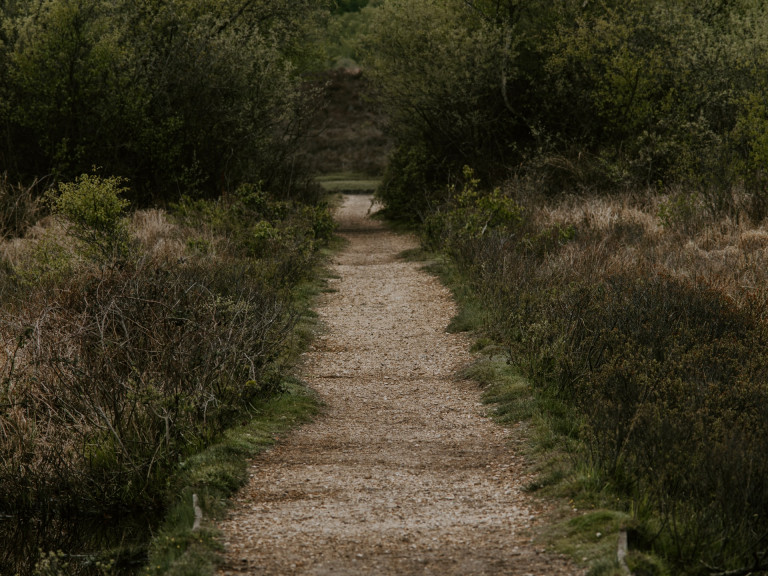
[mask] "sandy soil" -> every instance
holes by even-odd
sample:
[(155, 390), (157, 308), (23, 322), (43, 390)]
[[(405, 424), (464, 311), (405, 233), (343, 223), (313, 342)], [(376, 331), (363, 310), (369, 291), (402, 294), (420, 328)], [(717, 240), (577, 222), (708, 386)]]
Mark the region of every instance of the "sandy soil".
[(323, 416), (289, 436), (253, 463), (251, 483), (242, 490), (228, 519), (220, 525), (226, 545), (226, 561), (219, 575), (368, 575), (502, 575), (567, 575), (581, 573), (565, 561), (534, 546), (531, 535), (543, 511), (541, 502), (520, 490), (528, 482), (510, 432), (487, 419), (476, 384), (455, 378), (456, 371), (471, 361), (466, 337), (444, 332), (456, 309), (447, 290), (417, 264), (398, 259), (397, 254), (416, 245), (411, 237), (392, 234), (365, 216), (372, 203), (369, 196), (349, 196), (338, 214), (341, 232), (351, 243), (334, 261), (333, 270), (338, 277), (317, 311), (328, 328), (305, 357), (304, 376), (326, 404)]

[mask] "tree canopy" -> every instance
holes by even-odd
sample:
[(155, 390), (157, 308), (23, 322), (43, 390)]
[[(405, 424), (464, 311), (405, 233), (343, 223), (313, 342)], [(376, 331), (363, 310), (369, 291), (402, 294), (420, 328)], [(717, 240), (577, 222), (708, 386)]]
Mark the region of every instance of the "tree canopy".
[(514, 174), (534, 172), (551, 194), (589, 189), (614, 190), (637, 186), (666, 186), (680, 182), (702, 189), (716, 209), (728, 209), (732, 188), (744, 184), (756, 198), (764, 196), (765, 92), (768, 16), (761, 3), (753, 0), (587, 2), (572, 0), (555, 4), (536, 0), (524, 3), (514, 0), (452, 0), (440, 1), (391, 0), (376, 10), (375, 24), (367, 38), (367, 63), (398, 144), (382, 196), (394, 215), (415, 219), (444, 194), (445, 185), (469, 163), (486, 182), (499, 181)]
[(56, 179), (70, 179), (97, 166), (106, 173), (128, 178), (134, 199), (147, 202), (176, 198), (179, 193), (217, 194), (234, 188), (242, 181), (266, 181), (290, 188), (293, 144), (312, 107), (311, 93), (302, 87), (301, 73), (315, 56), (306, 40), (329, 10), (324, 0), (227, 0), (223, 1), (155, 0), (8, 0), (0, 5), (0, 166), (17, 180), (49, 175)]

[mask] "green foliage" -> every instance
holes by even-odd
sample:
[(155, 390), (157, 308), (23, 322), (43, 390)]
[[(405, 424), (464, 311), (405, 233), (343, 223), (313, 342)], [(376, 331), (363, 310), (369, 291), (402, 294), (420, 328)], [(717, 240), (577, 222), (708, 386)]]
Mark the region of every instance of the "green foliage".
[(59, 183), (58, 194), (49, 196), (52, 213), (63, 216), (71, 226), (70, 233), (84, 244), (88, 253), (97, 258), (113, 261), (125, 256), (128, 249), (129, 237), (125, 216), (129, 201), (121, 196), (128, 190), (123, 185), (123, 181), (119, 177), (104, 178), (94, 175), (84, 174), (71, 183)]
[(448, 187), (447, 195), (450, 199), (442, 208), (431, 213), (426, 219), (421, 229), (423, 242), (432, 250), (446, 249), (450, 255), (467, 265), (471, 265), (473, 247), (476, 241), (486, 237), (491, 237), (502, 244), (520, 236), (525, 229), (524, 208), (514, 199), (497, 188), (489, 192), (479, 189), (480, 180), (475, 178), (473, 170), (466, 165), (463, 170), (463, 182), (459, 191), (454, 184)]
[(393, 0), (382, 5), (373, 15), (373, 26), (364, 43), (366, 69), (373, 81), (377, 97), (389, 119), (389, 127), (398, 144), (380, 193), (385, 206), (397, 217), (411, 219), (424, 216), (442, 190), (452, 174), (460, 174), (463, 165), (470, 164), (484, 179), (501, 171), (519, 126), (518, 121), (499, 96), (512, 93), (511, 84), (514, 78), (515, 39), (511, 33), (503, 34), (467, 4), (459, 1), (433, 1)]
[(658, 218), (661, 225), (666, 228), (671, 229), (676, 229), (686, 232), (692, 231), (695, 227), (699, 214), (699, 200), (698, 196), (695, 192), (689, 193), (683, 191), (679, 191), (660, 202), (658, 210)]
[(104, 0), (20, 1), (2, 5), (2, 49), (0, 53), (0, 72), (4, 80), (0, 98), (0, 158), (13, 177), (21, 180), (49, 173), (62, 180), (73, 179), (94, 164), (131, 181), (131, 199), (143, 204), (156, 199), (176, 199), (181, 192), (214, 195), (234, 189), (243, 181), (264, 179), (291, 192), (297, 182), (294, 155), (296, 141), (312, 111), (315, 92), (303, 87), (298, 74), (321, 57), (309, 40), (325, 8), (321, 0), (250, 2), (243, 6), (236, 2), (108, 2)]
[(376, 195), (383, 202), (386, 214), (389, 218), (413, 223), (426, 218), (430, 211), (444, 200), (444, 195), (434, 181), (437, 177), (433, 166), (434, 160), (423, 146), (412, 146), (402, 145), (392, 155), (383, 181)]
[(500, 229), (507, 231), (521, 222), (523, 209), (515, 200), (502, 194), (501, 190), (497, 188), (489, 193), (483, 193), (477, 188), (481, 180), (474, 178), (474, 171), (466, 165), (463, 170), (464, 182), (462, 190), (456, 194), (455, 188), (451, 192), (456, 213), (453, 217), (459, 221), (454, 224), (463, 224), (462, 235), (471, 238), (477, 238), (489, 231)]
[(334, 12), (339, 14), (343, 13), (352, 12), (357, 12), (369, 4), (369, 0), (336, 0), (334, 10)]
[[(664, 0), (597, 3), (565, 2), (555, 6), (545, 2), (443, 2), (438, 6), (401, 0), (382, 6), (375, 15), (376, 28), (368, 33), (366, 62), (380, 103), (386, 111), (397, 146), (381, 196), (395, 217), (414, 220), (433, 207), (432, 196), (465, 164), (471, 164), (491, 187), (513, 172), (528, 175), (550, 194), (589, 190), (614, 190), (640, 186), (685, 186), (696, 190), (709, 214), (734, 216), (745, 208), (753, 220), (762, 218), (766, 204), (761, 159), (764, 80), (759, 71), (765, 69), (767, 14), (753, 2), (735, 2), (702, 9), (699, 3)], [(410, 207), (403, 199), (409, 195), (425, 199)], [(419, 152), (419, 161), (408, 161), (414, 150)], [(739, 197), (745, 184), (746, 200)]]
[(23, 256), (17, 266), (12, 269), (13, 275), (20, 285), (29, 287), (36, 286), (46, 286), (52, 288), (70, 276), (76, 269), (76, 256), (57, 238), (56, 234), (49, 232), (42, 236), (31, 251)]
[[(177, 218), (186, 225), (226, 237), (238, 253), (245, 257), (253, 257), (280, 262), (280, 273), (287, 275), (286, 279), (296, 279), (307, 271), (306, 263), (311, 260), (316, 248), (327, 244), (333, 236), (336, 226), (326, 203), (311, 205), (281, 201), (273, 198), (258, 185), (243, 184), (230, 196), (215, 201), (203, 200), (194, 200), (185, 195), (175, 207)], [(290, 261), (279, 257), (286, 251), (294, 256)]]
[(362, 59), (361, 46), (364, 38), (372, 32), (377, 11), (383, 2), (379, 0), (370, 1), (366, 0), (345, 0), (339, 3), (334, 11), (334, 16), (328, 21), (328, 27), (324, 36), (324, 41), (328, 64), (333, 68), (356, 68)]

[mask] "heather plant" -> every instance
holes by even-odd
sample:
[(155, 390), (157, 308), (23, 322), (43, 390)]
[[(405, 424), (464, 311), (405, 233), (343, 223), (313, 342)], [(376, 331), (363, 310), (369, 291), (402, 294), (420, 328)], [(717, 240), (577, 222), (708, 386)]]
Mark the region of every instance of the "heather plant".
[[(37, 295), (20, 311), (4, 320), (4, 333), (17, 336), (19, 345), (15, 363), (4, 374), (4, 401), (17, 408), (4, 415), (4, 428), (12, 444), (5, 444), (0, 500), (6, 508), (40, 507), (50, 494), (58, 494), (57, 503), (97, 509), (104, 506), (129, 505), (155, 498), (163, 476), (178, 458), (207, 444), (260, 391), (265, 369), (274, 360), (296, 317), (274, 288), (262, 285), (254, 268), (232, 264), (207, 266), (201, 262), (174, 270), (157, 262), (148, 261), (118, 269), (83, 274), (58, 285), (67, 291)], [(44, 424), (45, 434), (30, 429), (34, 417), (36, 428)], [(29, 484), (26, 490), (18, 491), (19, 481)], [(43, 322), (38, 309), (46, 312)]]
[[(611, 491), (634, 515), (634, 548), (659, 555), (685, 573), (698, 573), (696, 566), (708, 566), (714, 571), (764, 569), (767, 496), (765, 488), (765, 444), (768, 359), (760, 352), (765, 346), (763, 291), (754, 287), (754, 258), (765, 258), (761, 233), (735, 229), (713, 242), (715, 228), (726, 234), (730, 221), (705, 219), (695, 227), (683, 228), (678, 220), (658, 225), (659, 203), (632, 196), (622, 205), (605, 200), (562, 201), (563, 206), (527, 203), (523, 227), (517, 224), (514, 234), (468, 234), (460, 245), (443, 236), (442, 245), (453, 255), (475, 297), (483, 303), (483, 331), (526, 376), (539, 403), (550, 411), (551, 426), (580, 446), (576, 451), (602, 491)], [(735, 257), (718, 266), (701, 254), (731, 254), (726, 247), (737, 243), (749, 259)], [(501, 408), (500, 413), (515, 413), (515, 408)], [(536, 414), (539, 409), (527, 406), (525, 412)]]
[[(0, 365), (0, 506), (4, 513), (55, 514), (75, 510), (82, 514), (101, 514), (111, 510), (157, 509), (165, 504), (168, 479), (181, 460), (209, 445), (228, 427), (251, 415), (262, 400), (283, 393), (282, 376), (297, 346), (296, 326), (303, 314), (296, 287), (308, 278), (318, 250), (334, 230), (326, 208), (277, 201), (257, 187), (247, 187), (226, 201), (188, 201), (172, 216), (158, 210), (126, 215), (118, 181), (88, 176), (61, 188), (53, 203), (56, 213), (67, 218), (68, 226), (50, 220), (50, 230), (27, 239), (12, 261), (6, 261), (0, 331), (4, 352)], [(268, 244), (254, 249), (255, 238)]]

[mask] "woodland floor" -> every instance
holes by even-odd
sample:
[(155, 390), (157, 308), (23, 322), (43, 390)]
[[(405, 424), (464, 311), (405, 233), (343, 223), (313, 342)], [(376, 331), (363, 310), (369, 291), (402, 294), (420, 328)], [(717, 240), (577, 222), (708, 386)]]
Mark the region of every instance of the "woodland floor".
[(304, 359), (303, 376), (325, 404), (322, 416), (287, 437), (253, 463), (250, 483), (241, 491), (228, 518), (221, 525), (227, 556), (219, 575), (462, 575), (575, 575), (583, 572), (562, 558), (544, 551), (534, 536), (548, 512), (544, 502), (522, 490), (531, 480), (523, 459), (521, 431), (497, 426), (486, 414), (476, 383), (457, 378), (456, 373), (472, 360), (466, 335), (446, 333), (445, 328), (456, 311), (450, 293), (418, 264), (398, 258), (399, 253), (417, 246), (415, 238), (390, 232), (366, 216), (371, 206), (371, 196), (348, 196), (337, 214), (341, 233), (350, 243), (333, 261), (332, 292), (324, 296), (317, 311), (326, 328)]

